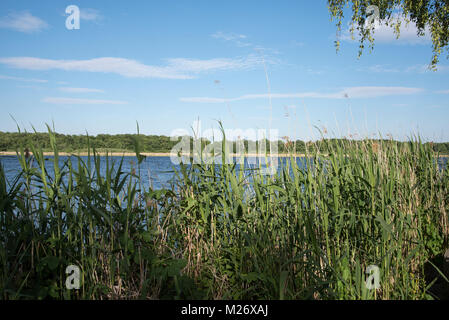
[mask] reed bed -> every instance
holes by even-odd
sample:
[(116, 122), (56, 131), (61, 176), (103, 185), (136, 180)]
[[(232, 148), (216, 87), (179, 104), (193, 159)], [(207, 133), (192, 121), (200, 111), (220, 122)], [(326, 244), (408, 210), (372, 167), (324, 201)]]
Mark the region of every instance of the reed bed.
[[(45, 157), (40, 146), (30, 146), (33, 156), (27, 157), (20, 149), (18, 156), (22, 170), (14, 181), (8, 181), (0, 165), (0, 294), (2, 299), (423, 299), (440, 297), (429, 288), (440, 278), (447, 280), (437, 263), (448, 246), (449, 169), (439, 167), (431, 147), (414, 138), (407, 144), (367, 140), (356, 143), (350, 140), (328, 146), (329, 154), (322, 155), (314, 145), (309, 145), (305, 157), (298, 160), (292, 156), (281, 163), (274, 175), (263, 175), (259, 169), (233, 165), (182, 164), (173, 168), (176, 177), (171, 189), (156, 190), (145, 188), (139, 177), (140, 164), (143, 159), (139, 139), (134, 140), (138, 164), (129, 173), (122, 170), (124, 158), (117, 161), (106, 155), (106, 168), (101, 168), (102, 163), (97, 151), (89, 146), (87, 161), (75, 156), (60, 164), (54, 133), (49, 129), (53, 158), (53, 170), (47, 170)], [(81, 270), (81, 287), (77, 290), (66, 289), (67, 265), (77, 265)], [(380, 288), (367, 289), (367, 267), (377, 265), (380, 272)], [(429, 264), (437, 276), (431, 279), (426, 275)], [(327, 144), (324, 139), (315, 144)]]

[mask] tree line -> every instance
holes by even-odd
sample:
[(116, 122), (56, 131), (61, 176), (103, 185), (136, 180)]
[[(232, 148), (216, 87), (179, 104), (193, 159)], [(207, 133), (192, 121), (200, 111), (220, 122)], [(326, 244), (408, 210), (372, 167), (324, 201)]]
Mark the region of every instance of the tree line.
[[(181, 141), (181, 137), (173, 138), (167, 136), (159, 135), (115, 134), (117, 135), (99, 134), (95, 136), (79, 135), (69, 135), (55, 133), (56, 140), (59, 150), (65, 152), (87, 151), (88, 145), (98, 150), (119, 151), (126, 151), (133, 152), (135, 149), (135, 138), (139, 139), (141, 152), (154, 153), (168, 153)], [(30, 149), (32, 145), (42, 147), (43, 151), (51, 151), (49, 133), (0, 132), (0, 151), (16, 151), (22, 148), (26, 148)], [(287, 137), (283, 137), (281, 140), (277, 141), (277, 148), (279, 153), (293, 152), (304, 153), (307, 148), (317, 148), (323, 152), (329, 152), (333, 147), (343, 143), (362, 143), (362, 140), (334, 139), (321, 140), (314, 142), (307, 142), (300, 140), (291, 140)], [(435, 143), (437, 142), (426, 142), (431, 145), (434, 151), (443, 154), (449, 154), (449, 142)], [(258, 149), (261, 142), (252, 142), (244, 139), (244, 150), (250, 150), (251, 143), (255, 143)], [(408, 142), (402, 142), (391, 140), (373, 140), (379, 142), (400, 144)], [(268, 152), (273, 142), (265, 140), (265, 145)], [(232, 143), (232, 152), (238, 151), (237, 143)], [(202, 145), (203, 147), (211, 142), (203, 138)], [(191, 150), (193, 150), (193, 137), (188, 137), (190, 142)]]

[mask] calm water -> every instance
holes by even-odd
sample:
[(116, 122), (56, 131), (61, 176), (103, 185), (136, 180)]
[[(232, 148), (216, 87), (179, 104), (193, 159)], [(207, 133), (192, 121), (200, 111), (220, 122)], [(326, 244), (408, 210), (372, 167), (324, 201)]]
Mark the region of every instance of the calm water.
[[(170, 157), (148, 157), (140, 164), (140, 176), (141, 174), (143, 184), (147, 187), (151, 186), (156, 189), (169, 188), (174, 178), (174, 168), (178, 170), (180, 166), (172, 164)], [(4, 168), (8, 181), (12, 181), (17, 176), (21, 169), (20, 165), (16, 156), (0, 156), (0, 161)], [(137, 157), (124, 157), (122, 168), (123, 172), (127, 173), (131, 172), (133, 168), (137, 168)], [(47, 169), (50, 173), (53, 172), (53, 157), (47, 157)], [(101, 174), (104, 175), (106, 170), (106, 158), (101, 156)], [(442, 168), (447, 165), (449, 158), (438, 158), (439, 167)], [(117, 168), (122, 157), (111, 157), (116, 169)], [(60, 156), (60, 167), (62, 167), (69, 157), (65, 156)], [(71, 157), (73, 167), (77, 169), (77, 157)], [(300, 167), (303, 167), (304, 163), (300, 163), (305, 159), (298, 158), (298, 163)], [(285, 162), (287, 158), (281, 158), (279, 163)], [(81, 157), (86, 164), (87, 162), (87, 157)]]
[[(166, 188), (170, 187), (170, 182), (174, 176), (173, 167), (179, 168), (179, 166), (173, 165), (169, 157), (148, 157), (140, 164), (140, 174), (144, 185), (148, 186), (152, 185), (155, 189)], [(20, 165), (16, 156), (0, 156), (0, 160), (5, 170), (8, 181), (13, 181), (21, 169)], [(136, 174), (138, 174), (137, 167), (138, 162), (136, 157), (124, 157), (122, 168), (122, 171), (126, 173), (130, 173), (134, 167), (136, 170)], [(47, 170), (51, 173), (53, 172), (53, 157), (45, 157), (48, 159), (46, 165)], [(118, 168), (122, 157), (110, 157), (110, 161), (109, 165), (112, 166), (111, 161), (114, 162), (114, 168)], [(106, 157), (100, 157), (101, 161), (101, 174), (104, 175), (106, 171)], [(66, 156), (60, 156), (59, 162), (60, 168), (70, 158)], [(78, 161), (77, 157), (71, 157), (72, 165), (77, 171)], [(86, 164), (87, 162), (87, 157), (81, 157)], [(94, 168), (93, 163), (92, 159), (92, 167)]]
[[(140, 165), (140, 175), (142, 179), (142, 182), (146, 188), (152, 186), (154, 189), (169, 188), (175, 177), (174, 169), (179, 170), (179, 165), (172, 164), (170, 157), (146, 157)], [(17, 176), (21, 169), (17, 156), (0, 156), (0, 161), (4, 168), (7, 179), (11, 182)], [(138, 162), (136, 157), (129, 156), (125, 156), (122, 165), (122, 172), (129, 173), (134, 169), (136, 170), (136, 174), (139, 175), (137, 164)], [(50, 175), (53, 171), (53, 157), (47, 156), (46, 168)], [(118, 169), (122, 157), (109, 157), (109, 166), (112, 166), (111, 161), (114, 161), (114, 168)], [(106, 157), (100, 157), (101, 165), (101, 175), (104, 176), (106, 171)], [(69, 157), (67, 156), (59, 156), (59, 166), (62, 167)], [(72, 162), (72, 166), (77, 171), (78, 161), (78, 157), (70, 157)], [(84, 157), (81, 157), (86, 164), (87, 162), (88, 156)], [(92, 168), (94, 168), (93, 160), (91, 158)], [(245, 168), (249, 167), (246, 163)]]

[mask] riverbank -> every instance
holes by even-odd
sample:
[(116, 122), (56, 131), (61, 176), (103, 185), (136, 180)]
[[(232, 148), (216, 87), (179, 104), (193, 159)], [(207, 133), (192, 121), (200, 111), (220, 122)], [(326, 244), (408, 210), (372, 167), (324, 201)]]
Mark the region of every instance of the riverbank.
[[(114, 157), (119, 157), (123, 156), (128, 157), (132, 157), (136, 156), (135, 152), (126, 151), (128, 152), (97, 152), (98, 155), (103, 156), (108, 155)], [(59, 152), (59, 156), (88, 156), (88, 152)], [(140, 154), (147, 157), (170, 157), (171, 153), (146, 153), (144, 152)], [(287, 158), (292, 156), (295, 157), (305, 157), (305, 154), (278, 154), (272, 156), (278, 156), (276, 157)], [(17, 153), (14, 151), (0, 151), (0, 156), (15, 156)], [(258, 157), (261, 155), (255, 154), (245, 154), (244, 157)], [(52, 156), (55, 154), (52, 152), (43, 152), (44, 156)], [(449, 155), (441, 155), (440, 153), (439, 158), (449, 158)], [(238, 157), (241, 155), (235, 154), (231, 154), (232, 157)], [(187, 156), (186, 153), (182, 155)]]
[[(98, 155), (103, 156), (109, 155), (110, 156), (136, 156), (135, 152), (97, 152)], [(59, 156), (88, 156), (88, 152), (59, 152)], [(163, 157), (170, 156), (170, 153), (141, 153), (141, 155), (152, 157)], [(3, 151), (5, 152), (0, 152), (0, 156), (12, 156), (18, 154), (14, 151)], [(44, 156), (52, 156), (55, 154), (52, 152), (43, 152)], [(30, 154), (32, 155), (31, 151)]]
[[(109, 155), (115, 157), (122, 157), (120, 156), (131, 157), (136, 156), (136, 152), (97, 152), (98, 155), (103, 156)], [(88, 152), (59, 152), (59, 156), (88, 156)], [(142, 152), (141, 155), (148, 157), (170, 157), (171, 153), (148, 153)], [(4, 151), (0, 152), (0, 156), (15, 156), (17, 153), (14, 151)], [(272, 156), (285, 157), (290, 157), (290, 154), (276, 154)], [(261, 155), (255, 154), (245, 154), (245, 157), (257, 157)], [(44, 156), (52, 156), (55, 154), (52, 152), (43, 152)], [(294, 154), (293, 157), (305, 157), (305, 154)], [(230, 154), (230, 156), (234, 157), (238, 157), (241, 155), (235, 154)], [(188, 156), (187, 154), (183, 154), (183, 156)]]

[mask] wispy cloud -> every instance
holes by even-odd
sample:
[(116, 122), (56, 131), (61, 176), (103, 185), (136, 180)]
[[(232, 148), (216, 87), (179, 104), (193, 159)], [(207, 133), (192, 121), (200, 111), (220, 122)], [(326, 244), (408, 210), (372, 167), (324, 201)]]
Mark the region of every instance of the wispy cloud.
[(59, 88), (60, 91), (72, 93), (104, 93), (104, 91), (99, 89), (87, 88), (82, 88), (66, 87), (63, 87)]
[[(385, 21), (374, 21), (374, 38), (376, 43), (408, 44), (426, 44), (431, 43), (430, 30), (427, 26), (424, 31), (425, 32), (424, 36), (417, 36), (418, 30), (415, 24), (411, 22), (407, 24), (404, 18), (397, 15), (397, 14), (393, 16), (394, 21), (398, 19), (401, 21), (400, 33), (400, 37), (398, 39), (391, 25), (386, 25)], [(342, 33), (341, 40), (349, 41), (353, 41), (350, 32), (350, 28), (348, 24), (348, 28)], [(360, 35), (356, 29), (354, 31), (354, 40), (357, 41), (360, 39)]]
[(28, 78), (16, 77), (12, 76), (0, 75), (0, 79), (10, 80), (26, 82), (43, 83), (47, 83), (48, 81), (49, 80), (36, 79)]
[(444, 72), (449, 72), (449, 65), (440, 65), (442, 64), (436, 65), (436, 69), (435, 71), (431, 69), (429, 65), (423, 64), (417, 64), (419, 65), (414, 65), (406, 68), (405, 71), (408, 72), (425, 73)]
[(247, 41), (247, 36), (242, 34), (230, 33), (226, 33), (219, 31), (211, 35), (214, 38), (232, 42), (238, 46), (243, 47), (251, 46), (252, 44)]
[[(0, 63), (16, 68), (31, 70), (51, 70), (78, 71), (108, 73), (118, 74), (125, 77), (136, 78), (154, 78), (177, 79), (189, 79), (194, 78), (193, 74), (212, 71), (235, 70), (252, 68), (263, 63), (262, 59), (254, 55), (232, 59), (226, 58), (218, 58), (206, 60), (178, 58), (174, 59), (167, 59), (168, 63), (164, 66), (156, 66), (146, 65), (137, 61), (123, 58), (104, 57), (87, 60), (60, 60), (46, 59), (31, 57), (20, 57), (0, 58)], [(270, 61), (264, 61), (270, 63), (275, 63)]]
[(18, 88), (34, 89), (40, 90), (45, 88), (44, 87), (36, 85), (17, 85)]
[(228, 41), (246, 39), (247, 37), (247, 36), (242, 34), (228, 33), (224, 33), (220, 31), (213, 34), (212, 33), (212, 37), (219, 39), (222, 39)]
[[(250, 55), (248, 56), (234, 59), (224, 58), (218, 58), (207, 60), (190, 59), (178, 58), (172, 59), (168, 59), (169, 65), (168, 67), (180, 72), (193, 73), (198, 73), (211, 71), (224, 70), (236, 70), (247, 69), (252, 68), (263, 63), (263, 60), (259, 57), (255, 55)], [(269, 63), (273, 63), (271, 60)]]
[(98, 10), (90, 8), (80, 8), (80, 19), (83, 20), (87, 21), (98, 22), (102, 20), (103, 18), (103, 17)]
[(442, 64), (436, 66), (436, 70), (431, 69), (429, 65), (423, 64), (419, 64), (406, 67), (402, 66), (397, 66), (393, 67), (390, 65), (385, 65), (380, 64), (376, 65), (368, 66), (357, 68), (356, 71), (363, 72), (386, 73), (431, 73), (440, 72), (444, 73), (449, 71), (449, 65), (440, 65)]
[(109, 100), (87, 99), (74, 98), (54, 97), (47, 97), (42, 100), (42, 102), (44, 102), (53, 104), (57, 104), (84, 105), (102, 105), (106, 104), (113, 105), (121, 105), (129, 103), (125, 101)]
[(322, 70), (318, 70), (311, 68), (309, 68), (305, 71), (309, 74), (314, 75), (320, 75), (324, 73), (324, 71)]
[(185, 75), (165, 67), (148, 66), (136, 61), (122, 58), (112, 58), (108, 57), (85, 60), (56, 60), (31, 57), (14, 57), (10, 58), (0, 58), (0, 62), (9, 66), (22, 69), (35, 70), (50, 70), (52, 69), (68, 71), (83, 71), (90, 72), (113, 73), (127, 77), (140, 78), (160, 78), (183, 79), (190, 78), (190, 76)]
[(443, 94), (449, 94), (449, 89), (447, 90), (434, 91), (436, 92), (434, 93)]
[[(398, 87), (387, 87), (365, 86), (359, 87), (350, 87), (334, 93), (310, 92), (305, 92), (281, 94), (275, 93), (271, 94), (271, 99), (300, 98), (312, 98), (333, 99), (356, 98), (374, 98), (386, 96), (417, 94), (424, 90), (420, 88)], [(230, 99), (206, 97), (185, 97), (179, 99), (183, 102), (206, 103), (220, 103), (245, 100), (270, 98), (269, 94), (263, 93), (265, 94), (250, 94)]]
[(377, 64), (379, 65), (376, 65), (360, 68), (356, 70), (364, 72), (369, 71), (367, 72), (384, 73), (395, 73), (400, 72), (400, 69), (399, 68), (395, 68), (387, 65), (383, 65)]
[[(276, 49), (270, 48), (249, 42), (247, 40), (247, 36), (242, 34), (230, 33), (225, 33), (220, 31), (211, 35), (211, 37), (225, 41), (230, 42), (239, 47), (248, 47), (257, 52), (259, 55), (267, 57), (271, 55), (276, 55), (280, 54), (280, 51)], [(276, 61), (271, 57), (268, 62), (271, 64), (279, 64), (279, 60)]]
[(38, 32), (48, 27), (48, 24), (40, 18), (34, 16), (28, 12), (22, 12), (20, 13), (11, 13), (4, 17), (0, 18), (0, 28), (5, 28), (10, 29), (21, 32), (28, 33)]

